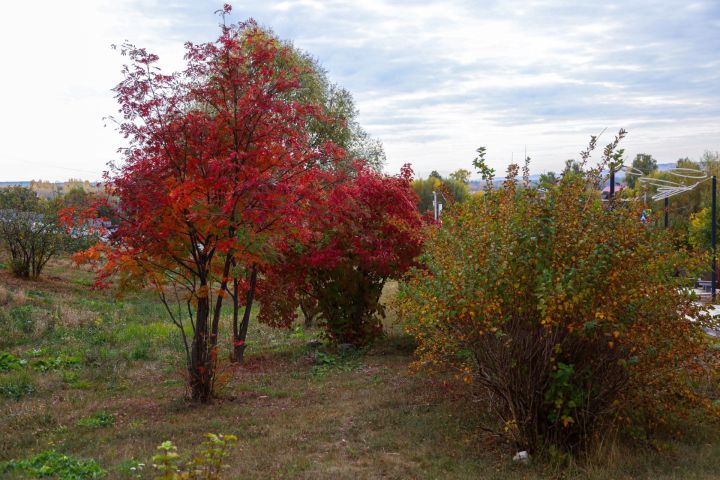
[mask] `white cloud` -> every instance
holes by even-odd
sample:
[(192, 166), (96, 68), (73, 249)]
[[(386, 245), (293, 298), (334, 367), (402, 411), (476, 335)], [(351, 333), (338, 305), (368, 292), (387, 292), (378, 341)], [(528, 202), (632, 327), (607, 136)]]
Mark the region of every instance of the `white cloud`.
[[(720, 5), (709, 2), (633, 2), (596, 4), (591, 8), (570, 7), (561, 1), (385, 0), (286, 0), (278, 2), (237, 0), (234, 18), (254, 17), (318, 58), (329, 71), (330, 77), (354, 93), (362, 124), (384, 142), (392, 172), (409, 160), (423, 176), (433, 169), (445, 172), (470, 165), (476, 146), (485, 145), (500, 171), (511, 158), (521, 158), (525, 148), (534, 159), (533, 170), (556, 169), (583, 148), (590, 134), (625, 127), (631, 132), (625, 144), (629, 156), (644, 150), (667, 162), (682, 156), (698, 157), (704, 149), (720, 150), (720, 71), (718, 65)], [(0, 80), (0, 103), (5, 114), (0, 119), (0, 180), (78, 176), (97, 178), (123, 141), (110, 127), (104, 129), (101, 118), (117, 110), (110, 89), (119, 81), (122, 58), (108, 46), (128, 39), (160, 54), (164, 67), (180, 68), (184, 40), (205, 41), (215, 39), (218, 19), (213, 13), (223, 2), (180, 0), (170, 3), (137, 0), (56, 2), (45, 0), (33, 3), (33, 10), (11, 3), (0, 7), (0, 51), (6, 67)]]

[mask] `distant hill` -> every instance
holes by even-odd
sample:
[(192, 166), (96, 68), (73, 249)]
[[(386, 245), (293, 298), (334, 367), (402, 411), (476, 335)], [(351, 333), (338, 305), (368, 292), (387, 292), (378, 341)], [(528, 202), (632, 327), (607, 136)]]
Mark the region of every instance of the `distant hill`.
[(10, 181), (11, 182), (0, 182), (0, 188), (16, 186), (20, 186), (28, 188), (30, 187), (31, 183), (30, 181), (18, 181), (14, 182)]

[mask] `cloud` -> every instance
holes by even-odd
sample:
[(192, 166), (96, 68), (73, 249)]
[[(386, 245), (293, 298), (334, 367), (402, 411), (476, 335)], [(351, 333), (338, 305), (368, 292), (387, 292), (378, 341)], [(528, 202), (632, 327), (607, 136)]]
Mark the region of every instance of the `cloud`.
[[(720, 6), (717, 2), (635, 1), (572, 6), (558, 0), (526, 1), (420, 0), (287, 0), (281, 1), (237, 0), (233, 18), (253, 17), (320, 60), (332, 79), (353, 92), (363, 126), (384, 142), (388, 155), (388, 170), (395, 171), (408, 160), (422, 176), (435, 169), (444, 173), (469, 166), (478, 145), (485, 145), (498, 170), (527, 151), (533, 158), (533, 171), (556, 169), (583, 148), (590, 134), (625, 127), (631, 132), (625, 144), (629, 157), (643, 150), (666, 162), (685, 156), (698, 157), (705, 149), (720, 150), (720, 34)], [(110, 89), (119, 80), (120, 57), (107, 46), (127, 39), (160, 53), (163, 65), (172, 69), (181, 66), (182, 42), (213, 40), (219, 19), (212, 14), (223, 2), (180, 0), (172, 2), (125, 0), (104, 4), (87, 0), (68, 3), (45, 1), (30, 13), (15, 5), (0, 6), (2, 54), (14, 67), (1, 78), (0, 100), (10, 113), (0, 120), (6, 157), (0, 153), (1, 179), (70, 176), (61, 167), (100, 171), (123, 141), (112, 129), (102, 127), (101, 118), (116, 111)], [(56, 171), (28, 166), (22, 161), (56, 165)]]

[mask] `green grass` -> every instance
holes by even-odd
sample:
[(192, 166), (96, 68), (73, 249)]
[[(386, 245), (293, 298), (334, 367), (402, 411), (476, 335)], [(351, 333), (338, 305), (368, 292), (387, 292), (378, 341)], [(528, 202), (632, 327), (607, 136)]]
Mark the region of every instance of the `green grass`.
[[(420, 376), (409, 371), (414, 346), (388, 309), (387, 336), (370, 349), (341, 354), (323, 345), (316, 350), (307, 346), (308, 340), (321, 336), (319, 331), (295, 326), (289, 330), (275, 330), (251, 321), (246, 362), (238, 368), (228, 365), (229, 339), (223, 337), (220, 355), (224, 370), (221, 398), (209, 406), (192, 406), (185, 401), (184, 362), (180, 332), (169, 321), (162, 307), (151, 294), (132, 294), (120, 300), (86, 287), (93, 282), (90, 274), (61, 262), (51, 263), (46, 277), (36, 282), (22, 282), (0, 273), (0, 281), (15, 299), (0, 307), (0, 328), (7, 327), (8, 334), (0, 337), (0, 355), (6, 354), (0, 376), (0, 461), (11, 461), (2, 478), (34, 478), (39, 468), (51, 468), (58, 479), (62, 470), (102, 468), (106, 478), (152, 478), (151, 459), (161, 441), (172, 440), (182, 452), (196, 451), (206, 432), (236, 434), (241, 441), (228, 459), (227, 478), (259, 479), (286, 478), (340, 479), (530, 479), (553, 478), (576, 479), (703, 479), (720, 478), (720, 438), (714, 425), (690, 425), (684, 441), (668, 441), (663, 452), (610, 440), (602, 452), (560, 471), (545, 461), (523, 466), (512, 464), (513, 447), (480, 427), (497, 426), (461, 385), (451, 378)], [(390, 283), (382, 298), (390, 301), (397, 286)], [(230, 319), (224, 318), (223, 331), (227, 333)]]

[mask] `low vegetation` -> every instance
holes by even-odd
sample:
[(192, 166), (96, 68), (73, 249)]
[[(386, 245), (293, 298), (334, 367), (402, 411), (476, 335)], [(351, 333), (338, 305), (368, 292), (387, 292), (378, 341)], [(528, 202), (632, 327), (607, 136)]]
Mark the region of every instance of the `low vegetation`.
[[(17, 466), (3, 466), (6, 478), (34, 478), (32, 471), (18, 465), (58, 465), (75, 462), (99, 466), (107, 479), (153, 478), (159, 474), (152, 466), (160, 444), (171, 440), (185, 461), (203, 453), (200, 445), (208, 431), (238, 436), (238, 444), (228, 449), (223, 478), (453, 478), (538, 479), (559, 475), (553, 463), (535, 462), (529, 468), (510, 461), (517, 448), (501, 435), (502, 427), (484, 407), (477, 392), (449, 373), (412, 373), (414, 342), (396, 322), (391, 308), (388, 313), (385, 336), (368, 349), (342, 352), (323, 344), (316, 348), (310, 341), (322, 337), (321, 329), (305, 329), (301, 322), (281, 331), (252, 321), (246, 362), (235, 369), (223, 360), (224, 381), (219, 398), (210, 406), (197, 407), (186, 401), (181, 337), (166, 317), (162, 305), (149, 293), (136, 293), (117, 300), (105, 292), (87, 290), (93, 274), (68, 267), (67, 260), (51, 261), (45, 279), (28, 282), (1, 273), (0, 280), (13, 297), (21, 298), (33, 328), (0, 339), (0, 351), (13, 367), (0, 371), (0, 386), (11, 394), (0, 396), (0, 460)], [(563, 470), (562, 478), (714, 478), (720, 469), (720, 445), (715, 426), (690, 419), (670, 423), (680, 434), (656, 436), (652, 445), (607, 435), (598, 451), (585, 453)], [(3, 329), (15, 324), (8, 312), (17, 307), (12, 301), (0, 308)], [(384, 305), (394, 296), (397, 287), (393, 282), (385, 287)], [(42, 361), (57, 365), (52, 369), (33, 368)], [(93, 472), (77, 477), (54, 474), (56, 478), (93, 478)], [(229, 358), (229, 346), (220, 357)]]

